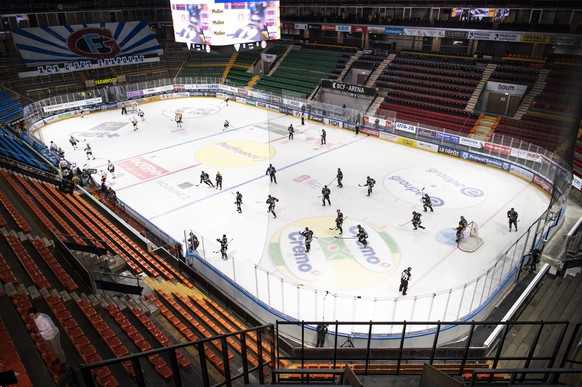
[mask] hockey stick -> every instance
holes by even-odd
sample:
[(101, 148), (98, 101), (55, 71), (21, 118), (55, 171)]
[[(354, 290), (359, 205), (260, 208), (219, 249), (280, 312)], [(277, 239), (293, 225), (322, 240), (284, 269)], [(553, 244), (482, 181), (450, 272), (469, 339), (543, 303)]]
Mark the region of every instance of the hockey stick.
[(334, 238), (339, 239), (355, 239), (358, 237), (348, 237), (334, 236)]
[(328, 186), (332, 184), (337, 178), (336, 176), (329, 184), (328, 182)]
[(362, 185), (358, 184), (359, 187), (364, 187), (367, 185)]
[(400, 226), (403, 226), (413, 221), (411, 220), (409, 220), (409, 221), (403, 224), (398, 225)]

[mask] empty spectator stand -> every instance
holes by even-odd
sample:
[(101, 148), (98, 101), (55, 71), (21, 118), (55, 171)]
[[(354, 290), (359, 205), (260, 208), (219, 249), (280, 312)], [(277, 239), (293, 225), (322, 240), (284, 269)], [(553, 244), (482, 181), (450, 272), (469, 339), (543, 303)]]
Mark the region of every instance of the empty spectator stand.
[(179, 77), (186, 78), (190, 78), (201, 83), (213, 83), (218, 82), (222, 79), (231, 59), (231, 54), (214, 54), (210, 55), (204, 52), (191, 51), (187, 61), (182, 67), (178, 75)]
[(439, 128), (445, 127), (462, 132), (470, 132), (475, 119), (476, 115), (464, 110), (470, 98), (481, 79), (485, 66), (474, 63), (472, 57), (432, 53), (404, 51), (395, 57), (378, 78), (375, 85), (386, 90), (385, 100), (380, 106), (377, 113), (381, 115), (389, 115), (390, 111), (396, 112), (397, 118), (433, 126)]
[(31, 149), (27, 143), (21, 140), (19, 136), (14, 133), (8, 128), (0, 126), (0, 157), (5, 158), (4, 162), (13, 162), (37, 169), (47, 172), (55, 171), (54, 170), (53, 166), (45, 159), (32, 149)]
[(23, 111), (21, 102), (6, 94), (0, 91), (0, 123), (4, 123), (13, 121), (18, 119), (22, 117)]
[(274, 72), (270, 75), (262, 77), (253, 88), (278, 93), (292, 92), (306, 95), (310, 95), (319, 84), (322, 79), (336, 79), (347, 63), (351, 54), (342, 50), (335, 50), (326, 46), (325, 49), (320, 48), (308, 48), (293, 47), (281, 61)]
[(226, 82), (235, 85), (246, 86), (251, 79), (255, 75), (249, 71), (256, 62), (260, 59), (261, 53), (260, 51), (245, 51), (243, 52), (239, 52), (236, 56), (236, 58), (226, 77)]

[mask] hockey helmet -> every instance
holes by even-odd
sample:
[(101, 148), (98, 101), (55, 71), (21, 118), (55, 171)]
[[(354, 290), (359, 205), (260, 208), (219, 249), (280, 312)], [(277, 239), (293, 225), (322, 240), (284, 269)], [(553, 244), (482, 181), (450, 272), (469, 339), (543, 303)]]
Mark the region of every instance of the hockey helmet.
[(408, 267), (407, 270), (410, 271), (411, 271), (411, 267)]

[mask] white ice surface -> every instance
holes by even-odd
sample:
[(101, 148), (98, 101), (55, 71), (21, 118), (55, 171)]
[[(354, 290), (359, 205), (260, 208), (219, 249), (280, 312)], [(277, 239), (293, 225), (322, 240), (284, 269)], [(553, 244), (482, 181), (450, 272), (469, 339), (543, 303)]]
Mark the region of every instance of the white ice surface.
[[(519, 231), (526, 229), (547, 207), (549, 197), (528, 182), (495, 169), (335, 128), (327, 126), (327, 145), (320, 145), (319, 138), (323, 125), (309, 122), (302, 126), (297, 118), (232, 102), (227, 107), (222, 100), (211, 98), (183, 98), (141, 105), (146, 121), (139, 123), (139, 130), (134, 132), (130, 120), (132, 114), (121, 116), (119, 110), (95, 113), (50, 124), (37, 134), (47, 142), (54, 141), (65, 150), (68, 161), (102, 170), (106, 169), (108, 158), (116, 165), (116, 179), (107, 178), (120, 199), (177, 240), (183, 240), (184, 231), (192, 230), (204, 239), (203, 254), (208, 262), (232, 276), (232, 260), (221, 261), (216, 239), (224, 234), (230, 239), (229, 252), (238, 267), (235, 281), (253, 292), (266, 286), (255, 279), (255, 266), (271, 275), (269, 281), (283, 281), (320, 292), (313, 303), (301, 306), (305, 300), (298, 296), (289, 297), (272, 289), (268, 297), (260, 297), (293, 316), (295, 307), (304, 319), (314, 318), (330, 307), (330, 298), (322, 298), (326, 291), (334, 294), (333, 302), (360, 297), (364, 299), (399, 297), (398, 288), (401, 270), (410, 266), (413, 272), (407, 297), (430, 294), (460, 286), (484, 273), (519, 234), (508, 231), (506, 212), (512, 206), (520, 213)], [(456, 248), (454, 230), (461, 215), (478, 223), (480, 236), (486, 242), (477, 252), (465, 253)], [(371, 320), (370, 316), (386, 320), (410, 318), (410, 314), (379, 309), (373, 302), (363, 303), (363, 307), (351, 308), (342, 315), (337, 304), (333, 306), (335, 318)], [(354, 239), (337, 239), (338, 233), (332, 230), (336, 209), (341, 209), (346, 217), (343, 237), (352, 236), (350, 229), (361, 223), (369, 232), (372, 251), (362, 251)], [(307, 226), (314, 230), (317, 237), (308, 256), (310, 269), (303, 272), (298, 269), (302, 243), (293, 243), (293, 234)], [(224, 175), (224, 190), (214, 190), (200, 183), (199, 176), (204, 169), (213, 180), (217, 170)], [(419, 190), (423, 189), (437, 201), (433, 212), (422, 212)], [(412, 211), (421, 211), (425, 230), (413, 230), (410, 221)], [(265, 211), (268, 193), (278, 198), (276, 219)], [(326, 184), (330, 185), (332, 206), (321, 206), (321, 187)], [(244, 195), (243, 214), (236, 213), (233, 195), (238, 190)], [(270, 162), (276, 167), (278, 184), (270, 183), (265, 171)], [(374, 191), (369, 198), (363, 186), (368, 175), (376, 180)], [(177, 128), (173, 118), (177, 108), (185, 113), (183, 128)], [(83, 149), (85, 140), (91, 144), (96, 160), (87, 161)], [(337, 188), (334, 179), (338, 166), (344, 173), (344, 189)], [(67, 140), (71, 134), (81, 140), (80, 149), (74, 151)], [(287, 127), (292, 123), (297, 131), (293, 141), (287, 140)], [(230, 121), (230, 130), (222, 131), (225, 118)], [(456, 316), (432, 315), (436, 319)]]

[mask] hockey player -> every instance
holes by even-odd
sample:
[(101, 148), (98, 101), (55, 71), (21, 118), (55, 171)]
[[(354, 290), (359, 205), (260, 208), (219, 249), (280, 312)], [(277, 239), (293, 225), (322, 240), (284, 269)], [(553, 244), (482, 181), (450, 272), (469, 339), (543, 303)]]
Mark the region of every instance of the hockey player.
[(140, 116), (141, 121), (144, 122), (145, 120), (145, 113), (140, 109), (138, 109), (137, 114), (139, 118)]
[(509, 223), (509, 230), (511, 233), (512, 229), (512, 225), (514, 226), (516, 233), (517, 231), (517, 227), (518, 213), (513, 209), (515, 208), (511, 208), (508, 212), (507, 210), (507, 216)]
[(311, 243), (313, 239), (313, 231), (311, 230), (307, 227), (304, 228), (306, 229), (298, 234), (302, 235), (305, 239), (305, 249), (307, 253), (310, 251)]
[(322, 205), (324, 206), (326, 205), (325, 203), (327, 199), (328, 204), (331, 205), (330, 198), (330, 194), (331, 192), (327, 185), (325, 185), (321, 192), (322, 194)]
[(273, 183), (277, 184), (276, 175), (276, 171), (275, 167), (271, 164), (270, 164), (266, 171), (266, 175), (269, 175), (270, 177), (270, 182)]
[(235, 205), (236, 203), (237, 211), (238, 213), (242, 213), (242, 209), (241, 206), (243, 203), (243, 198), (242, 194), (238, 191), (237, 190), (235, 197)]
[(85, 148), (84, 150), (86, 154), (87, 158), (87, 160), (90, 160), (91, 157), (94, 161), (95, 159), (95, 157), (93, 155), (92, 150), (89, 143), (87, 143)]
[(336, 225), (335, 229), (339, 230), (339, 234), (342, 234), (343, 232), (343, 227), (342, 229), (344, 218), (344, 216), (340, 209), (337, 209), (337, 213), (335, 221)]
[(364, 228), (360, 225), (357, 225), (357, 232), (356, 236), (358, 240), (362, 245), (367, 246), (368, 242), (367, 241), (368, 235)]
[(223, 131), (227, 130), (229, 129), (229, 125), (230, 125), (228, 120), (225, 120), (223, 127)]
[(196, 235), (191, 231), (190, 230), (189, 239), (189, 250), (193, 251), (197, 251), (197, 249), (199, 245), (199, 241)]
[(71, 144), (74, 150), (77, 150), (78, 148), (77, 146), (78, 142), (78, 141), (72, 134), (69, 139), (69, 141)]
[(270, 195), (268, 195), (268, 199), (266, 201), (267, 205), (268, 203), (268, 208), (267, 212), (269, 213), (269, 212), (273, 214), (275, 219), (276, 218), (277, 218), (275, 211), (276, 202), (280, 201), (275, 197)]
[(223, 178), (221, 173), (219, 172), (221, 171), (217, 171), (215, 179), (216, 184), (216, 188), (217, 190), (220, 186), (220, 190), (222, 190), (222, 182)]
[(236, 30), (232, 36), (235, 40), (235, 42), (251, 42), (265, 40), (269, 40), (269, 35), (266, 18), (267, 18), (267, 2), (257, 1), (259, 2), (253, 2), (249, 4), (249, 9), (251, 13), (250, 19), (247, 25)]
[(424, 212), (427, 212), (427, 208), (430, 208), (430, 211), (433, 212), (433, 209), (431, 199), (429, 195), (425, 193), (422, 198)]
[(101, 189), (104, 193), (107, 189), (107, 184), (106, 186), (107, 176), (107, 171), (100, 170), (101, 178)]
[(138, 121), (136, 117), (132, 117), (131, 122), (133, 126), (133, 131), (137, 131), (138, 129)]
[(294, 128), (292, 124), (290, 124), (290, 126), (288, 128), (288, 140), (293, 140), (294, 130)]
[(305, 114), (303, 111), (301, 114), (301, 125), (304, 126), (305, 124)]
[(411, 275), (411, 267), (409, 267), (403, 271), (401, 275), (401, 283), (399, 288), (399, 292), (402, 292), (402, 295), (407, 295), (408, 283), (410, 281)]
[(343, 188), (343, 182), (342, 184), (343, 177), (343, 173), (340, 168), (338, 168), (336, 177), (337, 179), (337, 187), (342, 188)]
[(181, 128), (182, 126), (183, 121), (182, 120), (183, 116), (182, 113), (178, 112), (176, 112), (175, 115), (175, 120), (177, 127)]
[(229, 101), (229, 97), (227, 97), (229, 96), (225, 97), (224, 102), (225, 102), (225, 106), (228, 106)]
[(327, 144), (326, 143), (326, 130), (324, 129), (322, 129), (321, 134), (321, 145)]
[(456, 242), (458, 243), (462, 238), (463, 237), (463, 233), (468, 224), (468, 223), (464, 217), (465, 216), (461, 216), (459, 222), (459, 223), (456, 229)]
[(204, 183), (213, 188), (216, 188), (210, 179), (208, 174), (203, 171), (202, 170), (200, 177), (200, 184)]
[(416, 229), (419, 228), (425, 229), (425, 227), (421, 225), (422, 221), (421, 220), (421, 214), (415, 211), (412, 212), (413, 217), (411, 221), (413, 226), (414, 226), (414, 230), (418, 230)]
[(372, 178), (368, 176), (367, 175), (367, 180), (365, 185), (363, 185), (368, 187), (367, 192), (367, 196), (370, 196), (372, 192), (372, 190), (375, 184), (375, 180)]
[(138, 106), (136, 101), (132, 101), (131, 104), (131, 109), (132, 113), (137, 113), (137, 106)]
[(108, 159), (107, 171), (112, 175), (113, 179), (115, 179), (115, 167), (113, 163), (109, 160)]
[(178, 34), (180, 37), (185, 38), (192, 43), (207, 43), (202, 26), (202, 5), (198, 4), (190, 4), (186, 7), (189, 15), (188, 20), (188, 26), (182, 29)]
[(228, 242), (229, 244), (226, 234), (223, 234), (222, 238), (218, 238), (216, 239), (220, 244), (220, 249), (221, 257), (223, 260), (227, 260), (228, 258), (227, 256)]

